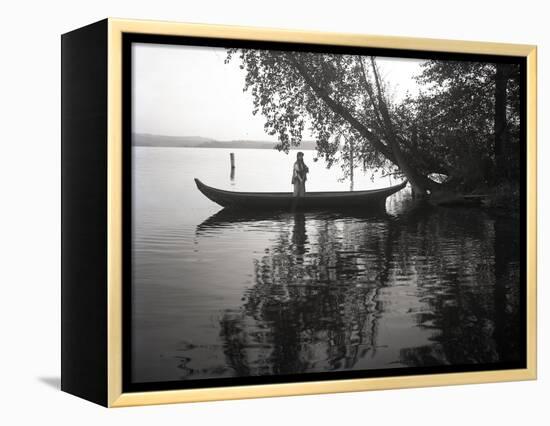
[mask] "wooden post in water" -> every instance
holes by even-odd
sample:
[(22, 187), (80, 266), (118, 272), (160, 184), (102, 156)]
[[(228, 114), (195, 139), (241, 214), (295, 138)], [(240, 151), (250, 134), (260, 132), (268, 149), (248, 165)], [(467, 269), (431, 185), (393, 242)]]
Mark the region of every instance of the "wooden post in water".
[(235, 174), (235, 158), (234, 153), (230, 153), (230, 163), (231, 167), (230, 178), (232, 180), (234, 180)]
[(350, 191), (353, 191), (354, 185), (354, 149), (353, 140), (351, 137), (349, 142), (350, 146)]

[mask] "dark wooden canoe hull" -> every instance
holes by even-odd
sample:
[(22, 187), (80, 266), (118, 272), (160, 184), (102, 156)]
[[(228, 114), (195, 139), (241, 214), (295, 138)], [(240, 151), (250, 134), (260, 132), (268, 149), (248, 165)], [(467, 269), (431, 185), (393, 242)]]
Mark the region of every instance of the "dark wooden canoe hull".
[(208, 186), (195, 178), (196, 187), (209, 199), (223, 207), (253, 210), (313, 210), (326, 209), (335, 210), (358, 209), (377, 209), (384, 208), (387, 197), (406, 187), (407, 181), (395, 186), (376, 190), (339, 192), (308, 192), (304, 197), (296, 198), (289, 192), (277, 192), (273, 193), (261, 192), (237, 192), (222, 190)]

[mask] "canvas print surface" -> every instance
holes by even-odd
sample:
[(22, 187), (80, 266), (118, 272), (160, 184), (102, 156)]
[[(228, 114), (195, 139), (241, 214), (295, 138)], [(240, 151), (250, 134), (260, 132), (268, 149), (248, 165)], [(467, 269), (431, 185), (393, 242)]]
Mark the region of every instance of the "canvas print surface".
[(462, 369), (519, 367), (524, 357), (521, 207), (522, 97), (520, 66), (516, 63), (411, 58), (281, 50), (133, 43), (131, 49), (131, 172), (132, 176), (131, 295), (131, 383), (153, 383), (253, 377), (273, 378), (320, 373), (407, 371), (448, 367)]

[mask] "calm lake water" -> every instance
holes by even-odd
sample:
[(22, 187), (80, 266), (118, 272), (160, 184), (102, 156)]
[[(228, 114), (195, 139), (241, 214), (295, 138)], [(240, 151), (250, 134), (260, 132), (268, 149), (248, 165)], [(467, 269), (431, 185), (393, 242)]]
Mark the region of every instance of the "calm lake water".
[[(193, 177), (215, 187), (247, 191), (290, 191), (291, 168), (295, 157), (269, 150), (234, 150), (237, 164), (234, 180), (230, 179), (229, 150), (219, 149), (133, 147), (134, 183), (132, 325), (132, 381), (150, 382), (245, 376), (518, 361), (521, 347), (519, 340), (520, 313), (519, 224), (511, 219), (494, 217), (479, 209), (457, 208), (433, 208), (413, 203), (406, 189), (388, 199), (386, 212), (375, 215), (326, 213), (228, 214), (196, 190)], [(349, 182), (339, 182), (340, 169), (326, 170), (322, 162), (313, 163), (313, 151), (306, 151), (305, 161), (310, 168), (307, 190), (349, 190)], [(387, 179), (373, 179), (356, 171), (355, 189), (386, 187), (397, 182)]]

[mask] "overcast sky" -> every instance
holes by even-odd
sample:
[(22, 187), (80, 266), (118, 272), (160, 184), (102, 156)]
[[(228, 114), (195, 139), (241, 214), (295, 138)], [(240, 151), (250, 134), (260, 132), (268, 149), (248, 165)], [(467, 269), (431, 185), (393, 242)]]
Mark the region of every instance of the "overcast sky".
[[(223, 140), (245, 139), (254, 140), (275, 140), (276, 137), (265, 134), (263, 127), (264, 123), (262, 115), (252, 116), (252, 96), (247, 92), (243, 92), (245, 71), (239, 68), (239, 61), (236, 59), (225, 65), (226, 50), (222, 48), (148, 44), (134, 43), (133, 48), (133, 132), (177, 136), (200, 136)], [(396, 98), (400, 98), (408, 91), (415, 93), (417, 89), (412, 77), (417, 72), (422, 61), (411, 59), (391, 59), (377, 58), (382, 73), (390, 82)], [(308, 133), (303, 138), (308, 139)]]

